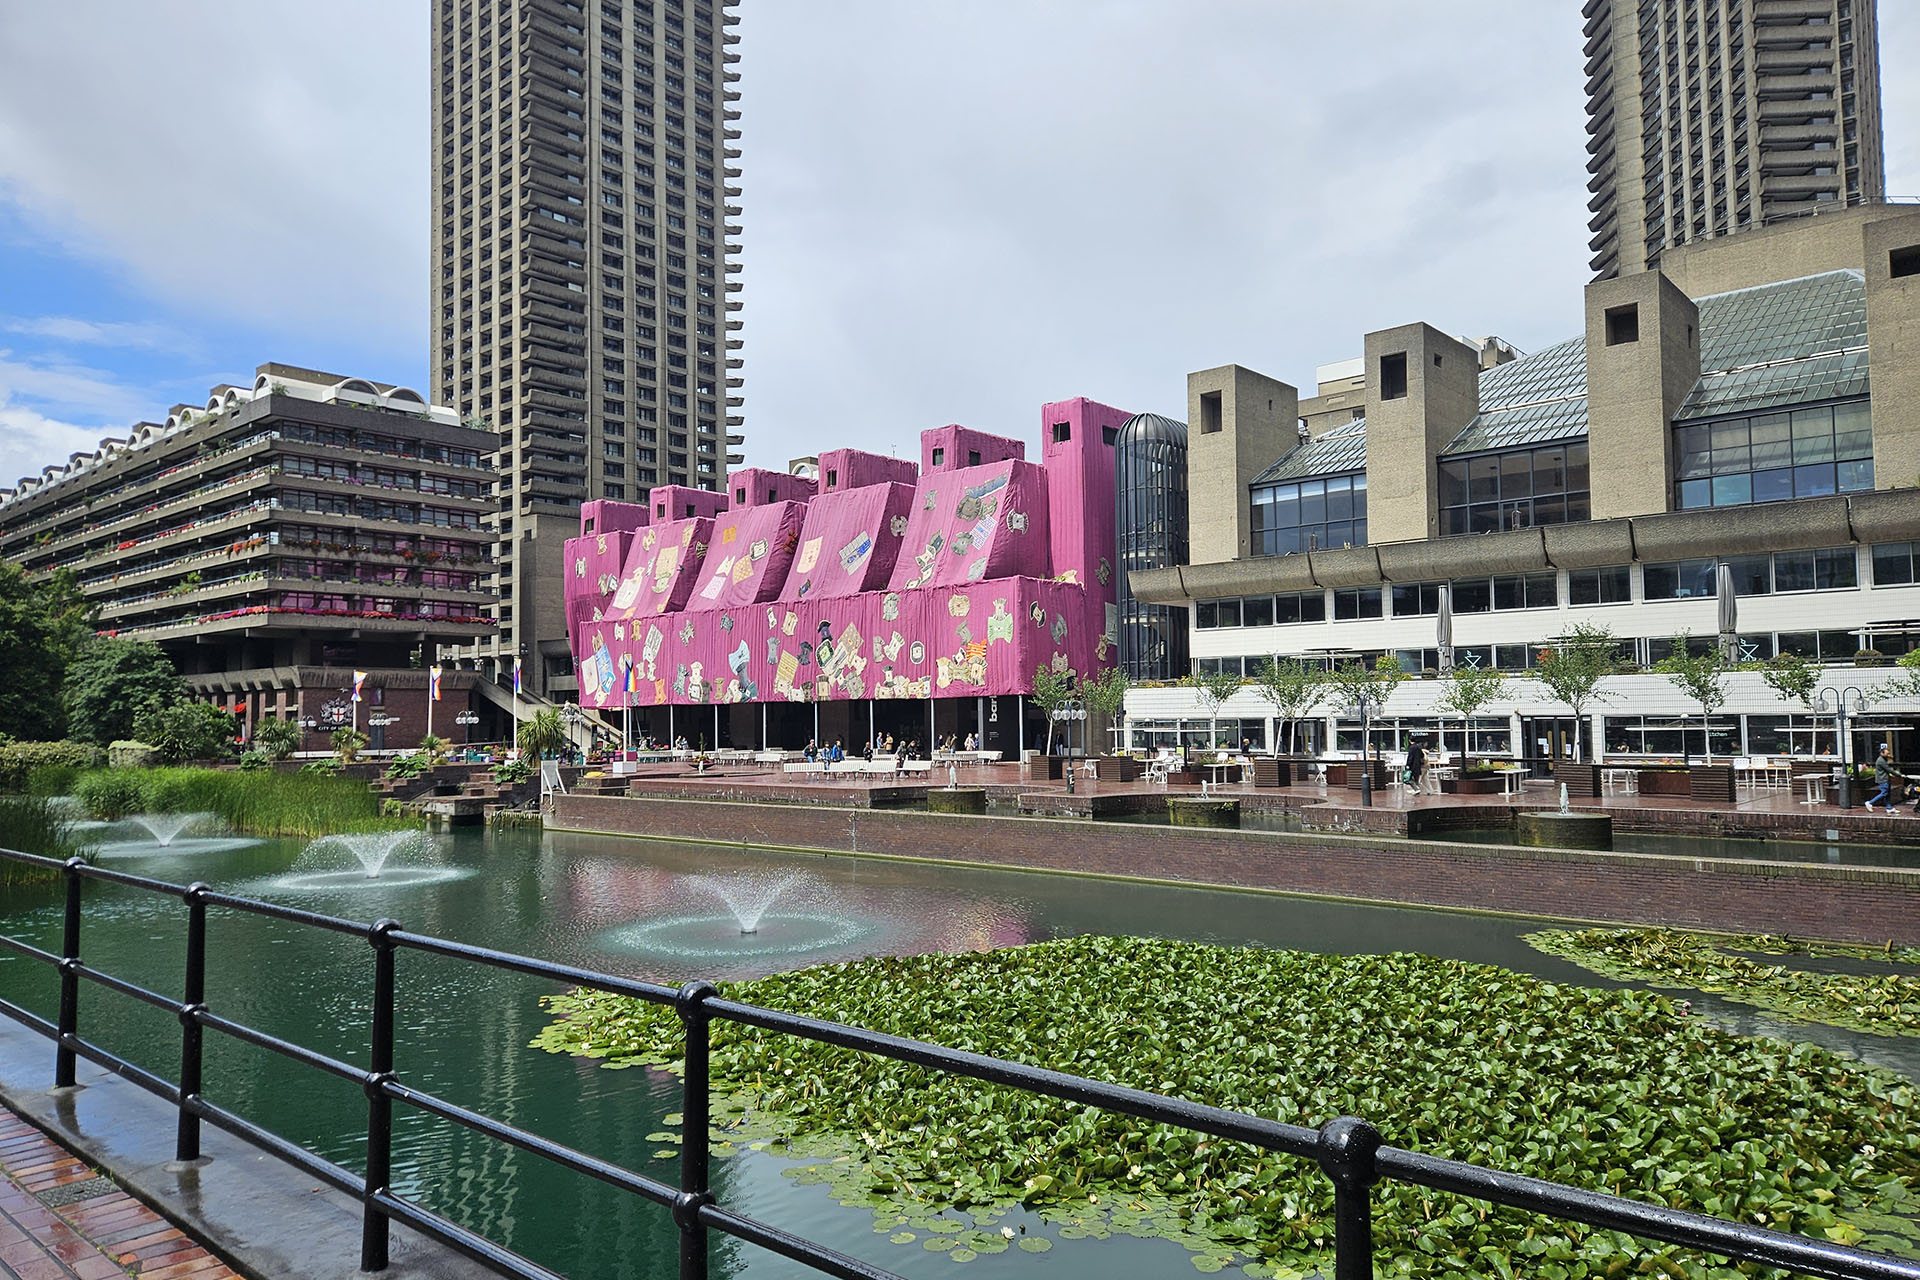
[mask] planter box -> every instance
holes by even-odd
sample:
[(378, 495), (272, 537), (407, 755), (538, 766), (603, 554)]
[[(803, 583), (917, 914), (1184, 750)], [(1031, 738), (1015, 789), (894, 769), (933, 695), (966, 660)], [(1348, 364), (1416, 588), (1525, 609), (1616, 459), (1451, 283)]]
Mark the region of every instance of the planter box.
[(1063, 779), (1063, 767), (1066, 763), (1066, 758), (1057, 756), (1041, 755), (1032, 755), (1022, 765), (1022, 780), (1034, 782)]
[(1292, 764), (1287, 760), (1261, 757), (1254, 759), (1252, 767), (1253, 785), (1257, 788), (1277, 788), (1290, 786), (1292, 779)]
[(1199, 770), (1190, 770), (1184, 771), (1177, 770), (1168, 772), (1168, 785), (1191, 786), (1199, 786), (1206, 776)]
[(1689, 769), (1689, 793), (1692, 798), (1730, 804), (1735, 800), (1735, 781), (1732, 766), (1704, 765)]
[(1131, 757), (1119, 756), (1117, 757), (1099, 757), (1095, 759), (1096, 775), (1100, 781), (1129, 782), (1135, 781), (1140, 776), (1141, 766), (1139, 761)]
[(1500, 794), (1503, 790), (1503, 780), (1498, 776), (1477, 775), (1451, 779), (1442, 779), (1440, 783), (1441, 792), (1445, 794), (1476, 795)]
[(1555, 781), (1565, 786), (1569, 798), (1592, 798), (1602, 794), (1601, 767), (1597, 765), (1561, 763), (1555, 767), (1553, 776)]
[(1661, 795), (1692, 796), (1690, 770), (1642, 770), (1639, 775), (1639, 792), (1643, 795)]
[[(1354, 761), (1345, 766), (1344, 772), (1345, 780), (1344, 785), (1351, 789), (1357, 790), (1361, 788), (1364, 767), (1362, 762)], [(1372, 775), (1372, 789), (1376, 792), (1382, 791), (1388, 787), (1388, 770), (1384, 761), (1371, 761)], [(1330, 766), (1329, 785), (1333, 785)]]

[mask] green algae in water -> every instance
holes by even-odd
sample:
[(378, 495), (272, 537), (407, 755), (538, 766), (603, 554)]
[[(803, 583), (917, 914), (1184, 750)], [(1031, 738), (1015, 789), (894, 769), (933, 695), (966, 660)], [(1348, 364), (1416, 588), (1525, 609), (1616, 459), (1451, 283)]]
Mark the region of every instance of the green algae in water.
[[(1811, 1046), (1727, 1035), (1683, 1016), (1664, 995), (1553, 984), (1498, 968), (1414, 955), (1343, 957), (1126, 938), (1079, 938), (987, 953), (870, 959), (726, 985), (729, 997), (1312, 1126), (1341, 1113), (1368, 1116), (1395, 1145), (1663, 1204), (1913, 1255), (1912, 1187), (1920, 1162), (1913, 1090), (1906, 1080)], [(1191, 1251), (1196, 1269), (1278, 1277), (1317, 1270), (1332, 1244), (1332, 1187), (1315, 1165), (1164, 1126), (732, 1024), (713, 1024), (714, 1142), (753, 1143), (794, 1162), (788, 1174), (875, 1214), (876, 1228), (953, 1257), (1032, 1219), (1060, 1238), (1169, 1238)], [(1382, 1265), (1404, 1275), (1536, 1273), (1550, 1280), (1654, 1270), (1681, 1277), (1708, 1273), (1697, 1255), (1392, 1183), (1379, 1185), (1372, 1201)], [(670, 1009), (579, 991), (547, 1001), (559, 1018), (534, 1043), (618, 1066), (679, 1066), (681, 1026)]]

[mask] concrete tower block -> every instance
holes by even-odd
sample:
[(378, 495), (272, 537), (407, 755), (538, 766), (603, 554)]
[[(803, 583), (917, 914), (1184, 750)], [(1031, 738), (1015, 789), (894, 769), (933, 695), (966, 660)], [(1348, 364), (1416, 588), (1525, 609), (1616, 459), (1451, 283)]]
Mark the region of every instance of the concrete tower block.
[(1295, 387), (1239, 365), (1228, 365), (1188, 374), (1188, 461), (1190, 562), (1217, 563), (1248, 557), (1251, 551), (1248, 483), (1258, 474), (1296, 446), (1299, 396)]
[(1657, 270), (1589, 284), (1585, 296), (1592, 518), (1597, 520), (1669, 511), (1673, 497), (1672, 421), (1700, 377), (1697, 306), (1665, 275)]
[(1479, 350), (1422, 322), (1366, 334), (1364, 344), (1366, 371), (1366, 467), (1368, 491), (1368, 542), (1381, 543), (1432, 538), (1439, 534), (1438, 452), (1478, 414)]
[(1869, 348), (1871, 363), (1871, 412), (1877, 488), (1920, 486), (1920, 213), (1908, 213), (1868, 224), (1864, 229), (1864, 264)]

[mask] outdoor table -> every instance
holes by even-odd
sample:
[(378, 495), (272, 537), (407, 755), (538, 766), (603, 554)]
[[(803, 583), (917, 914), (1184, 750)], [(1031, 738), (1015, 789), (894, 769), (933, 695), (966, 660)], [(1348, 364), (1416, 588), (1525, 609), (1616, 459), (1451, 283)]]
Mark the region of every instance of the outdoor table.
[(1798, 779), (1804, 790), (1804, 797), (1800, 804), (1804, 806), (1815, 806), (1825, 802), (1825, 790), (1829, 781), (1829, 774), (1803, 774)]
[(1635, 767), (1605, 767), (1602, 771), (1603, 791), (1607, 794), (1611, 794), (1617, 789), (1627, 793), (1637, 793), (1639, 769)]

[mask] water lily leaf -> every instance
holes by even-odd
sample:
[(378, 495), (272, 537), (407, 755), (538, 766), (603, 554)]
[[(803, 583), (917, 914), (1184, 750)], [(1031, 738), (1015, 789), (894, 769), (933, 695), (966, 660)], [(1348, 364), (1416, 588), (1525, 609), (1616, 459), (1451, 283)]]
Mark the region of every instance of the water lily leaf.
[(1050, 1251), (1053, 1246), (1051, 1240), (1045, 1237), (1031, 1236), (1023, 1236), (1017, 1242), (1017, 1246), (1021, 1251), (1029, 1253), (1042, 1253)]
[(894, 1233), (889, 1238), (891, 1243), (898, 1245), (910, 1243), (918, 1238), (915, 1232), (903, 1230)]

